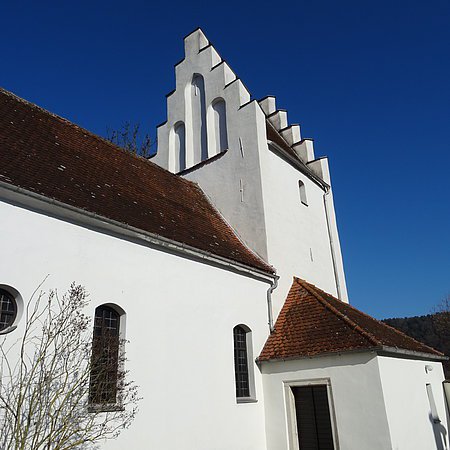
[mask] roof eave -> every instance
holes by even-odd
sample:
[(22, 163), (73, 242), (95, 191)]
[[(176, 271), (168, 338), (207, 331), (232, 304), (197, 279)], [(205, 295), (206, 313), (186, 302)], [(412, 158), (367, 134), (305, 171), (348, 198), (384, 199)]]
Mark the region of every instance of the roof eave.
[(120, 235), (137, 239), (174, 253), (180, 253), (195, 259), (205, 261), (263, 281), (271, 283), (277, 277), (275, 269), (271, 272), (238, 262), (188, 245), (129, 225), (84, 209), (73, 206), (0, 180), (0, 189), (9, 194), (4, 195), (5, 199), (41, 211), (52, 212), (57, 218), (68, 219), (80, 224), (84, 224), (88, 221), (94, 221), (97, 229), (116, 233)]
[(413, 359), (437, 361), (445, 361), (450, 359), (450, 358), (444, 355), (439, 355), (430, 353), (413, 351), (399, 348), (381, 345), (381, 346), (368, 347), (364, 348), (348, 349), (330, 352), (321, 352), (311, 355), (299, 355), (280, 358), (273, 358), (263, 359), (257, 358), (257, 362), (258, 364), (274, 362), (282, 362), (311, 359), (318, 357), (337, 356), (360, 353), (375, 353), (380, 356), (392, 356), (405, 359)]
[(303, 162), (297, 159), (292, 156), (285, 150), (281, 146), (267, 138), (268, 145), (271, 150), (276, 152), (294, 166), (302, 173), (308, 177), (324, 191), (328, 191), (330, 189), (330, 185), (323, 180), (312, 172)]
[(442, 354), (440, 355), (431, 353), (415, 351), (401, 348), (386, 346), (382, 345), (376, 352), (381, 356), (391, 356), (400, 357), (408, 359), (421, 359), (441, 361), (446, 361), (450, 359), (450, 358)]
[(372, 348), (366, 348), (348, 349), (338, 350), (340, 351), (320, 352), (309, 355), (297, 355), (275, 358), (265, 358), (263, 359), (257, 358), (257, 363), (259, 364), (269, 362), (280, 362), (300, 360), (308, 360), (313, 359), (317, 357), (338, 356), (350, 354), (370, 352), (372, 353), (376, 352), (376, 347)]

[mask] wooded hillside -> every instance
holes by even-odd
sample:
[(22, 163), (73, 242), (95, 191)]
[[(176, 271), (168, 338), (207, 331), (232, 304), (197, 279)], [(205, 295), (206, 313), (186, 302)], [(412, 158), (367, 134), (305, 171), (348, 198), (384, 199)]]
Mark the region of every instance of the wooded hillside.
[[(383, 319), (383, 322), (397, 329), (419, 341), (440, 351), (450, 357), (450, 324), (448, 320), (448, 313), (438, 313), (422, 316)], [(444, 369), (446, 378), (450, 380), (450, 361), (444, 362)]]

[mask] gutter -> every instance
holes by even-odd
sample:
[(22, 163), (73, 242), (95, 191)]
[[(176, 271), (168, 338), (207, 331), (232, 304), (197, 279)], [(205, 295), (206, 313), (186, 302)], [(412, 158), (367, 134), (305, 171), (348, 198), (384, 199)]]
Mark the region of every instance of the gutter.
[(277, 275), (274, 276), (273, 282), (269, 288), (267, 292), (267, 296), (268, 318), (268, 322), (270, 334), (272, 334), (274, 330), (273, 312), (272, 301), (272, 294), (274, 290), (278, 287), (278, 281), (280, 277)]
[[(271, 289), (278, 277), (275, 273), (269, 273), (257, 268), (252, 267), (211, 253), (137, 228), (77, 207), (72, 206), (62, 202), (8, 183), (0, 181), (0, 189), (6, 190), (9, 195), (4, 196), (8, 200), (14, 201), (17, 199), (19, 204), (43, 211), (53, 213), (56, 217), (72, 219), (77, 224), (89, 224), (89, 219), (94, 220), (94, 224), (98, 230), (112, 231), (120, 235), (131, 237), (170, 251), (174, 253), (185, 255), (197, 260), (204, 261), (221, 267), (271, 284)], [(61, 210), (66, 212), (66, 214), (54, 214), (53, 206)], [(21, 201), (21, 197), (27, 198), (31, 201)], [(33, 205), (33, 201), (38, 203), (38, 205)], [(48, 205), (46, 209), (44, 205)]]
[(444, 355), (445, 354), (440, 355), (410, 350), (395, 347), (385, 346), (383, 345), (376, 349), (378, 354), (382, 356), (394, 356), (412, 359), (423, 359), (439, 361), (446, 361), (450, 359), (449, 357)]
[(382, 345), (364, 348), (351, 349), (339, 351), (331, 351), (309, 355), (290, 356), (282, 358), (261, 359), (257, 358), (257, 364), (270, 363), (307, 360), (323, 357), (342, 356), (353, 354), (370, 353), (374, 353), (380, 356), (388, 356), (406, 359), (423, 360), (438, 361), (436, 362), (449, 360), (450, 358), (444, 355), (441, 356), (430, 353), (420, 352)]
[(290, 155), (290, 154), (283, 149), (276, 143), (270, 140), (267, 140), (269, 147), (271, 147), (279, 153), (284, 157), (304, 174), (310, 178), (314, 182), (325, 191), (325, 190), (331, 186), (311, 171), (304, 163)]

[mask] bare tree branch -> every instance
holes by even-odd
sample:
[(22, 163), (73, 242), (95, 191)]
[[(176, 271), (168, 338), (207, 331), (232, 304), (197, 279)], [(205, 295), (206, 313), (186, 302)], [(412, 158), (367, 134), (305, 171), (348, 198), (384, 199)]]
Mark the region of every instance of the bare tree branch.
[[(62, 450), (95, 448), (99, 441), (116, 438), (121, 431), (129, 426), (137, 413), (138, 393), (134, 382), (128, 380), (124, 368), (125, 356), (122, 349), (118, 355), (119, 360), (117, 376), (116, 403), (90, 404), (90, 398), (94, 398), (90, 389), (97, 388), (106, 389), (100, 384), (105, 377), (92, 349), (92, 321), (82, 312), (87, 305), (87, 296), (83, 287), (72, 284), (67, 294), (60, 298), (55, 291), (45, 299), (43, 293), (33, 296), (27, 303), (25, 310), (25, 322), (22, 336), (6, 348), (7, 336), (3, 337), (0, 343), (0, 448), (10, 450)], [(99, 383), (92, 385), (92, 375), (94, 368)], [(123, 349), (125, 343), (121, 342), (119, 347)], [(105, 371), (112, 369), (106, 365)]]
[(130, 122), (125, 122), (119, 130), (113, 130), (109, 128), (107, 130), (107, 140), (114, 144), (140, 156), (147, 158), (151, 155), (152, 146), (155, 144), (147, 133), (141, 139), (140, 134), (140, 129), (141, 127), (139, 123), (135, 124), (131, 124)]

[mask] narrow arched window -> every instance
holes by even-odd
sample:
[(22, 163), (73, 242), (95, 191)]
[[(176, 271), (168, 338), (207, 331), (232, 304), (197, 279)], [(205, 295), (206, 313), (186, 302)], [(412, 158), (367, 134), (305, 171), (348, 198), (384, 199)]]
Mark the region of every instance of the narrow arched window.
[(178, 164), (177, 171), (183, 171), (186, 167), (186, 156), (185, 133), (185, 126), (183, 122), (180, 122), (175, 125), (174, 130), (174, 137), (175, 157)]
[(109, 405), (117, 403), (117, 393), (119, 362), (120, 330), (120, 315), (113, 307), (106, 305), (100, 305), (95, 311), (92, 350), (90, 382), (89, 403), (95, 405)]
[(236, 384), (236, 395), (237, 399), (249, 398), (254, 396), (253, 389), (253, 378), (251, 358), (251, 352), (250, 329), (243, 325), (238, 325), (233, 328), (234, 350), (235, 384)]
[(207, 145), (207, 131), (206, 108), (205, 87), (204, 78), (199, 74), (194, 74), (192, 81), (192, 87), (191, 91), (192, 95), (191, 100), (192, 107), (193, 141), (194, 163), (195, 164), (208, 158)]
[(215, 152), (218, 153), (222, 152), (228, 149), (227, 125), (226, 112), (226, 105), (224, 99), (219, 99), (214, 101), (212, 105), (214, 116), (214, 129), (215, 147)]
[(308, 204), (307, 200), (305, 184), (301, 181), (299, 180), (298, 184), (299, 186), (299, 192), (301, 203), (307, 206)]

